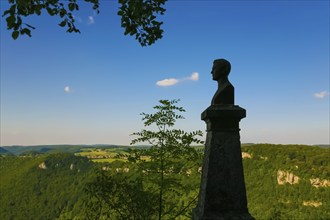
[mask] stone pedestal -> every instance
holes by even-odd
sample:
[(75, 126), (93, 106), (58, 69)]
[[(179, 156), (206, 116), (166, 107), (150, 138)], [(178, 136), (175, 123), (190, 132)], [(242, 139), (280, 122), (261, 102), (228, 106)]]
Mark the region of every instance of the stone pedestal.
[(197, 207), (193, 210), (193, 220), (224, 220), (235, 219), (239, 220), (244, 219), (254, 219), (249, 213), (247, 207), (247, 201), (242, 162), (241, 149), (239, 130), (239, 121), (246, 116), (246, 110), (236, 105), (223, 104), (212, 105), (202, 113), (201, 118), (207, 123), (207, 134), (205, 146), (205, 152), (202, 171), (202, 176), (198, 203)]

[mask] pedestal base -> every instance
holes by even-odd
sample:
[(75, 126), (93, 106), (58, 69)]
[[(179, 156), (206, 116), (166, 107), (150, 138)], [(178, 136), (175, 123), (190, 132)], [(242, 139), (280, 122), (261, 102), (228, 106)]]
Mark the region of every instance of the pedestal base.
[(248, 213), (209, 213), (205, 213), (202, 215), (199, 213), (197, 209), (194, 209), (192, 219), (195, 220), (256, 220)]
[(242, 162), (239, 128), (238, 124), (241, 118), (245, 117), (245, 110), (237, 106), (210, 106), (207, 110), (202, 113), (202, 119), (206, 121), (207, 125), (207, 132), (201, 182), (198, 205), (193, 212), (193, 219), (196, 220), (227, 220), (231, 219), (244, 220), (249, 220), (254, 219), (249, 213), (247, 207), (247, 203)]

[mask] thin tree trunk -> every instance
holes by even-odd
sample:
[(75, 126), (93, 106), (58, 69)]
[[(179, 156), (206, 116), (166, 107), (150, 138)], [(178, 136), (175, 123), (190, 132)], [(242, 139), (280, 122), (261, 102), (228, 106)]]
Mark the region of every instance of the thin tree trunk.
[(164, 172), (164, 163), (162, 158), (161, 161), (161, 180), (159, 199), (159, 218), (157, 219), (161, 220), (162, 214), (162, 203), (163, 197), (162, 199), (163, 195), (163, 188)]

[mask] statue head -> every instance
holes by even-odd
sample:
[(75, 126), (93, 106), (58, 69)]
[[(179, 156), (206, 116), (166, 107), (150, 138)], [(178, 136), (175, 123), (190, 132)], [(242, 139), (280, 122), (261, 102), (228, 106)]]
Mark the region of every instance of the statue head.
[(229, 74), (231, 69), (231, 65), (227, 60), (223, 59), (216, 59), (218, 60), (214, 60), (212, 69), (211, 73), (213, 77), (213, 80), (217, 80), (216, 81), (223, 77), (227, 78)]

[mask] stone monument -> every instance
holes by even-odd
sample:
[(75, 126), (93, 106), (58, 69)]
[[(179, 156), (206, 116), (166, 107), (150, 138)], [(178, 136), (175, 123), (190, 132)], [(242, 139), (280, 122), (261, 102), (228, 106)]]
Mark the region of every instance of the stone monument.
[(246, 116), (246, 110), (234, 104), (234, 88), (228, 79), (231, 68), (230, 63), (224, 59), (219, 59), (214, 61), (212, 71), (213, 80), (218, 81), (218, 89), (215, 94), (209, 107), (201, 114), (201, 119), (205, 121), (207, 125), (207, 135), (205, 145), (205, 150), (199, 196), (197, 206), (193, 211), (193, 220), (227, 220), (231, 219), (240, 220), (249, 220), (254, 219), (249, 213), (247, 207), (247, 201), (242, 162), (241, 149), (239, 130), (239, 121)]

